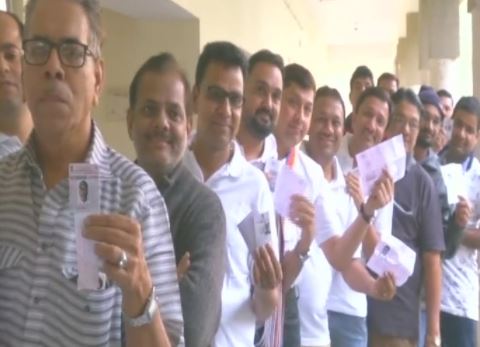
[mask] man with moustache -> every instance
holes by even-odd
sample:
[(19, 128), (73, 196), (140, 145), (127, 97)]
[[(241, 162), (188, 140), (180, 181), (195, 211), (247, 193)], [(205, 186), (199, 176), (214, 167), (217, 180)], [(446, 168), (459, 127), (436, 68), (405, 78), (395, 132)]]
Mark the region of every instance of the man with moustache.
[[(480, 103), (476, 97), (462, 97), (456, 104), (453, 114), (453, 127), (451, 139), (443, 151), (438, 154), (442, 165), (456, 163), (462, 166), (463, 176), (458, 178), (466, 183), (470, 201), (474, 203), (475, 211), (463, 235), (461, 244), (454, 256), (450, 259), (443, 260), (443, 280), (441, 306), (441, 331), (443, 346), (450, 347), (470, 347), (477, 346), (477, 324), (479, 316), (478, 309), (479, 305), (478, 298), (479, 293), (477, 251), (480, 247), (479, 228), (479, 215), (478, 211), (479, 201), (478, 187), (480, 180), (480, 162), (472, 155), (480, 136)], [(457, 208), (456, 215), (460, 213)]]
[(268, 160), (276, 156), (276, 145), (272, 132), (276, 124), (280, 107), (283, 85), (283, 71), (284, 67), (283, 60), (279, 55), (266, 50), (260, 50), (250, 57), (248, 65), (248, 73), (245, 85), (245, 101), (242, 110), (242, 115), (239, 130), (237, 136), (237, 141), (241, 145), (245, 158), (251, 163), (263, 171)]
[(439, 158), (432, 148), (436, 137), (441, 130), (444, 117), (439, 98), (433, 88), (427, 87), (423, 87), (419, 94), (419, 98), (422, 104), (423, 108), (420, 119), (418, 137), (414, 149), (414, 159), (421, 164), (433, 180), (438, 196), (442, 213), (442, 219), (446, 248), (444, 256), (448, 258), (453, 256), (461, 240), (464, 228), (468, 219), (464, 218), (465, 214), (468, 209), (468, 203), (464, 197), (460, 197), (460, 202), (455, 206), (449, 206), (447, 195), (447, 188), (444, 182), (440, 167), (441, 166)]
[[(25, 96), (35, 126), (27, 144), (20, 150), (0, 160), (0, 346), (13, 346), (168, 346), (181, 344), (183, 339), (183, 325), (173, 246), (168, 223), (168, 214), (163, 200), (151, 178), (137, 166), (108, 147), (92, 118), (93, 109), (98, 103), (104, 79), (101, 51), (103, 36), (99, 2), (95, 0), (29, 0), (26, 7), (23, 83)], [(69, 174), (78, 165), (98, 177), (97, 197), (102, 213), (89, 215), (80, 226), (77, 222), (75, 179)], [(82, 290), (80, 275), (85, 264), (98, 279), (99, 287), (95, 290)], [(85, 263), (93, 257), (98, 257), (99, 268)]]
[(14, 14), (0, 10), (0, 158), (18, 150), (27, 139), (32, 129), (32, 120), (27, 106), (23, 100), (23, 93), (21, 80), (22, 62), (22, 49), (23, 25), (20, 21)]
[[(469, 204), (465, 197), (459, 197), (459, 202), (455, 205), (448, 206), (447, 191), (440, 169), (441, 162), (433, 147), (438, 136), (442, 129), (443, 120), (445, 119), (441, 100), (432, 88), (424, 86), (420, 91), (419, 96), (424, 108), (420, 123), (420, 130), (414, 152), (415, 158), (429, 174), (434, 182), (439, 198), (440, 204), (442, 211), (442, 218), (446, 249), (444, 255), (445, 258), (450, 258), (454, 255), (462, 240), (464, 229), (469, 218)], [(459, 177), (460, 181), (463, 178)]]
[(185, 346), (207, 347), (211, 345), (219, 324), (221, 307), (221, 292), (225, 271), (225, 217), (221, 203), (216, 194), (195, 179), (181, 161), (186, 148), (188, 135), (191, 129), (193, 118), (190, 87), (185, 75), (179, 68), (173, 56), (167, 52), (148, 58), (135, 75), (130, 86), (130, 104), (127, 117), (128, 134), (134, 143), (137, 155), (136, 163), (152, 177), (165, 200), (169, 214), (170, 228), (173, 239), (178, 269), (180, 290), (185, 329)]
[[(251, 56), (249, 60), (245, 88), (245, 97), (237, 140), (243, 151), (245, 158), (253, 165), (264, 172), (268, 165), (277, 158), (276, 142), (272, 132), (276, 124), (280, 107), (283, 85), (283, 78), (284, 66), (282, 57), (268, 50), (260, 50)], [(297, 302), (294, 288), (285, 293), (281, 304), (266, 323), (266, 330), (263, 326), (257, 330), (256, 339), (257, 344), (267, 343), (268, 340), (280, 340), (280, 337), (274, 335), (281, 335), (282, 345), (287, 346), (294, 345), (299, 339), (300, 332), (299, 328)], [(270, 184), (270, 189), (273, 189), (273, 177), (266, 176)], [(283, 245), (278, 245), (279, 252)]]
[(368, 315), (369, 347), (399, 346), (412, 347), (417, 346), (419, 321), (420, 295), (422, 283), (425, 289), (427, 320), (427, 334), (425, 347), (440, 347), (440, 339), (439, 310), (441, 287), (441, 253), (444, 249), (444, 242), (440, 210), (437, 193), (430, 177), (413, 158), (414, 147), (417, 139), (422, 107), (417, 97), (413, 91), (401, 88), (392, 96), (393, 106), (392, 115), (387, 132), (389, 136), (403, 135), (404, 142), (407, 155), (405, 176), (395, 183), (395, 190), (392, 227), (392, 234), (413, 250), (417, 255), (413, 273), (404, 285), (398, 288), (395, 296), (390, 302), (381, 302), (372, 298), (368, 298)]

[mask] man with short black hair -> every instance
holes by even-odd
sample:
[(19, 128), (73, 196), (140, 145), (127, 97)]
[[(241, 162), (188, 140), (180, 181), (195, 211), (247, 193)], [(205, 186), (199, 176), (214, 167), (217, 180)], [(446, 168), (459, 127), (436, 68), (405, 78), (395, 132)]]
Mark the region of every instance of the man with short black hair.
[(449, 92), (445, 89), (441, 89), (437, 91), (438, 98), (439, 97), (440, 98), (440, 102), (443, 113), (445, 118), (450, 119), (452, 118), (453, 114), (454, 106), (454, 102), (453, 97), (450, 92)]
[[(374, 79), (372, 71), (365, 65), (361, 65), (356, 68), (353, 73), (350, 80), (350, 88), (349, 97), (353, 111), (355, 109), (358, 102), (359, 97), (366, 89), (374, 86)], [(352, 133), (352, 113), (347, 116), (345, 123), (345, 132)]]
[(18, 18), (13, 14), (8, 12), (0, 11), (0, 157), (9, 154), (18, 150), (27, 139), (33, 126), (29, 110), (23, 99), (23, 90), (21, 78), (22, 66), (22, 49), (23, 25)]
[[(325, 314), (328, 309), (328, 325), (332, 347), (367, 347), (367, 328), (366, 324), (367, 306), (365, 293), (382, 300), (389, 300), (395, 293), (395, 286), (393, 280), (387, 276), (375, 280), (368, 272), (361, 258), (362, 249), (360, 245), (352, 257), (352, 262), (345, 272), (333, 271), (332, 281), (327, 300), (318, 293), (326, 293), (318, 289), (318, 285), (312, 284), (312, 290), (304, 290), (299, 297), (302, 308), (301, 317), (307, 317), (311, 324), (303, 324), (302, 338), (309, 339), (310, 343), (305, 345), (319, 345), (322, 337), (322, 320), (325, 321)], [(339, 218), (343, 230), (347, 230), (358, 214), (357, 206), (348, 189), (344, 174), (336, 156), (342, 142), (345, 113), (344, 103), (339, 93), (336, 89), (325, 86), (318, 89), (315, 96), (312, 118), (309, 130), (309, 140), (305, 144), (305, 152), (321, 166), (329, 187), (334, 195), (335, 214)], [(318, 276), (317, 282), (327, 283), (330, 276), (326, 271), (320, 273), (317, 262), (313, 267), (309, 269), (310, 264), (305, 264), (302, 276), (304, 278), (306, 273), (313, 277)], [(376, 229), (381, 229), (380, 218), (372, 223)]]
[(430, 177), (413, 158), (413, 148), (416, 142), (420, 120), (420, 105), (413, 92), (400, 89), (392, 98), (394, 105), (391, 119), (388, 129), (388, 136), (403, 135), (405, 147), (407, 154), (405, 176), (396, 182), (393, 209), (392, 234), (417, 253), (414, 267), (414, 271), (405, 284), (398, 288), (396, 296), (390, 302), (381, 302), (372, 298), (368, 298), (368, 315), (369, 347), (401, 346), (410, 347), (417, 346), (419, 325), (420, 293), (423, 281), (425, 282), (427, 321), (427, 330), (426, 347), (440, 347), (439, 307), (441, 288), (441, 260), (440, 255), (444, 248), (444, 240), (443, 236), (440, 210), (437, 193)]
[(283, 59), (279, 55), (266, 50), (261, 50), (250, 56), (248, 67), (248, 72), (245, 84), (245, 99), (243, 107), (239, 130), (237, 136), (237, 141), (241, 145), (245, 158), (255, 166), (263, 171), (268, 159), (276, 155), (276, 149), (272, 132), (274, 130), (278, 117), (280, 106), (283, 87), (283, 69), (284, 71)]
[[(378, 181), (371, 196), (365, 202), (345, 230), (341, 224), (331, 201), (336, 198), (331, 194), (321, 166), (295, 147), (302, 142), (309, 129), (312, 115), (315, 92), (315, 82), (310, 71), (298, 64), (291, 64), (285, 67), (284, 78), (284, 89), (278, 122), (274, 132), (277, 145), (279, 166), (288, 165), (306, 184), (304, 195), (296, 195), (292, 200), (291, 209), (298, 212), (301, 218), (285, 219), (282, 224), (285, 247), (284, 258), (282, 264), (284, 271), (284, 289), (288, 290), (294, 285), (298, 286), (301, 332), (311, 332), (312, 326), (316, 331), (314, 340), (306, 333), (301, 342), (302, 346), (316, 345), (325, 346), (330, 343), (326, 306), (332, 267), (341, 272), (350, 272), (354, 266), (353, 255), (362, 241), (372, 220), (373, 213), (391, 200), (393, 184), (390, 177), (386, 174)], [(316, 320), (310, 317), (313, 311), (318, 316)], [(320, 279), (324, 285), (319, 289), (318, 285)], [(315, 301), (309, 302), (313, 294)], [(294, 342), (288, 346), (299, 344)]]
[(392, 95), (398, 90), (399, 86), (399, 81), (398, 77), (391, 73), (387, 72), (385, 72), (378, 77), (377, 82), (377, 87), (379, 87), (386, 91), (389, 95)]
[(452, 137), (444, 150), (439, 153), (440, 160), (442, 164), (456, 163), (461, 165), (463, 174), (459, 179), (465, 184), (467, 194), (475, 209), (472, 217), (464, 233), (460, 247), (451, 259), (446, 259), (443, 264), (443, 280), (441, 306), (441, 331), (443, 347), (472, 347), (477, 346), (477, 324), (479, 316), (478, 308), (479, 304), (478, 298), (479, 292), (477, 255), (480, 248), (479, 212), (480, 197), (478, 193), (478, 187), (480, 180), (480, 163), (472, 154), (480, 136), (480, 103), (476, 97), (462, 97), (457, 103), (454, 109)]
[[(419, 93), (419, 99), (422, 104), (419, 109), (421, 115), (418, 130), (419, 130), (416, 143), (413, 151), (415, 160), (420, 163), (433, 180), (439, 199), (442, 215), (442, 219), (446, 250), (444, 256), (449, 259), (454, 255), (462, 237), (464, 227), (467, 221), (458, 219), (465, 214), (461, 212), (468, 208), (468, 202), (462, 197), (460, 204), (450, 206), (447, 197), (447, 191), (440, 168), (441, 164), (439, 158), (433, 149), (435, 139), (442, 128), (442, 122), (444, 116), (439, 97), (433, 88), (424, 86)], [(410, 103), (415, 102), (412, 99)]]
[[(198, 60), (193, 94), (194, 108), (198, 116), (198, 126), (189, 151), (185, 154), (184, 161), (196, 178), (212, 189), (219, 197), (225, 212), (227, 224), (227, 251), (228, 263), (222, 291), (222, 314), (219, 328), (215, 337), (214, 345), (220, 347), (226, 346), (251, 347), (254, 341), (256, 321), (264, 321), (271, 315), (278, 303), (282, 278), (282, 273), (276, 249), (277, 239), (273, 201), (265, 176), (244, 158), (238, 145), (234, 140), (238, 130), (243, 103), (244, 83), (247, 67), (246, 59), (242, 51), (231, 42), (212, 42), (205, 46)], [(261, 242), (261, 235), (269, 235)]]
[(453, 120), (452, 118), (454, 105), (454, 101), (452, 95), (448, 91), (444, 89), (437, 90), (437, 94), (440, 100), (440, 104), (443, 116), (442, 126), (440, 130), (436, 136), (433, 146), (433, 150), (437, 153), (447, 144), (451, 137), (453, 126)]
[(163, 53), (150, 58), (143, 64), (135, 75), (130, 86), (130, 104), (127, 117), (127, 124), (130, 137), (134, 143), (137, 155), (137, 164), (145, 170), (154, 180), (166, 203), (169, 214), (170, 227), (173, 239), (178, 269), (180, 290), (185, 327), (185, 346), (211, 346), (219, 324), (221, 308), (221, 293), (225, 271), (225, 218), (222, 206), (216, 194), (195, 179), (182, 162), (182, 158), (187, 146), (187, 140), (192, 124), (191, 90), (185, 75), (178, 66), (174, 57), (168, 53)]

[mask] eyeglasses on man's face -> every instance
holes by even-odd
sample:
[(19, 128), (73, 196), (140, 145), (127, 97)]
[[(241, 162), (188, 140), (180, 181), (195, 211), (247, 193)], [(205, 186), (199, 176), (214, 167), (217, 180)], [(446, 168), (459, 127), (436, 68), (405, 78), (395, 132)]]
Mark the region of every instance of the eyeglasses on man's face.
[(30, 65), (43, 65), (47, 63), (50, 57), (52, 50), (56, 48), (61, 64), (67, 67), (80, 68), (85, 64), (87, 56), (95, 57), (89, 46), (79, 42), (67, 40), (59, 43), (55, 43), (45, 39), (30, 39), (23, 42), (24, 58), (26, 63)]
[(234, 92), (229, 92), (222, 88), (217, 86), (209, 86), (206, 91), (206, 97), (213, 102), (217, 104), (223, 104), (227, 99), (229, 102), (231, 108), (237, 109), (242, 107), (244, 100), (243, 94), (233, 91)]

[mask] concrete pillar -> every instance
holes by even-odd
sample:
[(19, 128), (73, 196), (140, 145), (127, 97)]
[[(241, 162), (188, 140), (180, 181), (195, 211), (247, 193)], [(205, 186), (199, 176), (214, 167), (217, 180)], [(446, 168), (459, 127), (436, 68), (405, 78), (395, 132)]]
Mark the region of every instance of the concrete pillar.
[(456, 76), (456, 70), (455, 61), (451, 59), (431, 59), (429, 63), (430, 81), (431, 86), (437, 89), (443, 89), (452, 90), (453, 87), (457, 85)]
[(456, 77), (457, 73), (455, 63), (460, 54), (459, 19), (459, 0), (419, 0), (419, 38), (420, 42), (419, 53), (419, 68), (421, 71), (421, 83), (425, 84), (429, 84), (436, 88), (445, 88), (450, 90), (456, 86)]
[(473, 81), (473, 95), (480, 99), (480, 43), (479, 39), (480, 35), (480, 3), (475, 6), (471, 6), (469, 9), (471, 13), (472, 17), (472, 59)]

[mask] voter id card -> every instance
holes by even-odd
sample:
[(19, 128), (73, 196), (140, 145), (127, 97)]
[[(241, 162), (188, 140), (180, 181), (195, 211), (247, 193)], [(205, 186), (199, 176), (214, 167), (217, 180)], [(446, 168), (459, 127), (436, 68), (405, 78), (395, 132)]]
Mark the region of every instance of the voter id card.
[(74, 215), (74, 222), (76, 238), (77, 263), (78, 271), (77, 288), (80, 290), (96, 290), (101, 289), (102, 285), (100, 280), (102, 277), (99, 270), (100, 266), (100, 262), (97, 256), (94, 252), (94, 242), (83, 237), (82, 232), (84, 229), (84, 221), (88, 216), (100, 213), (100, 179), (98, 166), (93, 164), (81, 163), (70, 164), (69, 171), (69, 197), (70, 207)]

